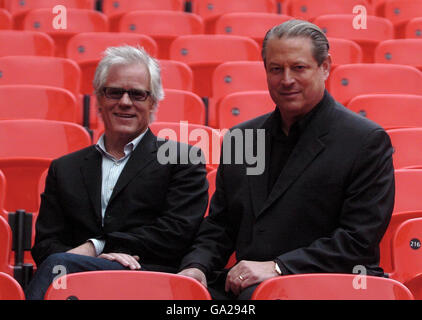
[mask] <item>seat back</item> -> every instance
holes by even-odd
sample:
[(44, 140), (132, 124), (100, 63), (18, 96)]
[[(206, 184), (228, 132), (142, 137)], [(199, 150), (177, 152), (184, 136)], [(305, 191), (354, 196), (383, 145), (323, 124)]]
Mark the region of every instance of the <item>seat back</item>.
[(12, 29), (13, 27), (13, 21), (12, 16), (7, 10), (0, 8), (0, 30), (7, 29)]
[(40, 31), (48, 33), (54, 40), (56, 47), (55, 55), (59, 57), (66, 57), (66, 49), (69, 39), (74, 35), (81, 32), (104, 32), (108, 31), (108, 21), (105, 15), (97, 11), (85, 9), (66, 9), (66, 24), (65, 28), (61, 26), (57, 27), (55, 24), (58, 16), (50, 9), (38, 9), (29, 11), (24, 20), (24, 29), (29, 30)]
[[(179, 275), (167, 273), (142, 271), (143, 272), (123, 271), (94, 271), (90, 272), (74, 273), (65, 276), (65, 280), (59, 278), (48, 289), (45, 296), (45, 300), (66, 300), (70, 299), (87, 300), (210, 300), (211, 298), (206, 288), (194, 279)], [(60, 281), (66, 281), (65, 289), (60, 287)], [(59, 287), (55, 290), (54, 286)]]
[(286, 7), (286, 13), (299, 19), (307, 20), (312, 21), (317, 17), (322, 15), (345, 14), (351, 14), (355, 6), (365, 6), (367, 15), (372, 13), (371, 5), (365, 0), (347, 0), (341, 1), (319, 0), (295, 0), (293, 1), (288, 1)]
[(252, 296), (252, 300), (413, 300), (412, 294), (404, 285), (397, 281), (386, 278), (353, 274), (299, 274), (295, 275), (288, 275), (280, 277), (275, 277), (261, 283), (254, 292)]
[(363, 54), (363, 63), (370, 63), (374, 62), (374, 52), (376, 47), (379, 42), (384, 40), (393, 39), (394, 35), (394, 28), (392, 23), (387, 19), (381, 17), (371, 16), (366, 16), (366, 28), (360, 28), (355, 25), (356, 15), (352, 14), (350, 10), (350, 14), (325, 15), (319, 16), (313, 22), (320, 27), (326, 35), (328, 37), (347, 39), (352, 40), (361, 46)]
[(406, 24), (405, 31), (405, 38), (411, 38), (422, 39), (422, 17), (417, 17), (412, 19)]
[[(13, 266), (9, 264), (10, 256), (12, 249), (12, 232), (9, 225), (7, 221), (4, 217), (0, 215), (0, 273), (6, 273), (13, 276)], [(0, 295), (1, 297), (1, 292)]]
[(422, 15), (422, 1), (418, 0), (390, 0), (385, 2), (384, 9), (382, 15), (388, 19), (394, 24), (395, 30), (395, 38), (397, 39), (405, 37), (405, 31), (406, 25), (412, 18), (421, 17)]
[(416, 167), (422, 167), (422, 148), (420, 148), (420, 144), (422, 137), (422, 128), (401, 128), (399, 129), (395, 129), (387, 130), (388, 135), (389, 135), (394, 149), (393, 158), (394, 164), (394, 168), (398, 169)]
[(19, 31), (15, 30), (2, 30), (0, 33), (0, 43), (5, 44), (0, 47), (0, 56), (32, 55), (37, 56), (53, 56), (55, 48), (54, 42), (52, 38), (46, 34), (41, 32), (24, 30)]
[(185, 122), (153, 122), (148, 126), (157, 137), (170, 140), (177, 141), (199, 147), (202, 151), (206, 162), (207, 170), (210, 171), (213, 169), (217, 168), (220, 160), (221, 137), (219, 131), (210, 127), (201, 125), (193, 124)]
[(0, 123), (0, 158), (21, 157), (36, 157), (49, 159), (53, 159), (89, 146), (91, 143), (91, 138), (85, 129), (81, 126), (73, 123), (49, 120), (2, 120)]
[(159, 122), (172, 122), (187, 121), (190, 123), (204, 125), (205, 123), (205, 107), (203, 101), (194, 93), (188, 91), (173, 89), (165, 89), (165, 98), (160, 102), (155, 120)]
[(164, 11), (156, 10), (154, 11), (138, 11), (130, 12), (122, 16), (120, 20), (119, 27), (117, 31), (131, 33), (129, 32), (145, 34), (152, 37), (157, 42), (159, 50), (158, 54), (158, 58), (163, 59), (169, 59), (169, 51), (172, 41), (177, 37), (183, 35), (202, 34), (204, 29), (202, 18), (195, 14), (178, 11)]
[[(43, 85), (63, 88), (68, 90), (74, 94), (76, 98), (79, 93), (81, 70), (73, 60), (54, 57), (17, 56), (8, 56), (6, 57), (0, 57), (0, 85)], [(31, 69), (31, 73), (27, 71)]]
[(422, 192), (422, 170), (418, 169), (400, 169), (395, 171), (395, 181), (396, 189), (395, 196), (394, 213), (398, 213), (402, 212), (411, 211), (422, 210), (422, 202), (420, 201)]
[(420, 39), (397, 39), (384, 41), (380, 42), (375, 51), (375, 63), (384, 63), (401, 64), (414, 66), (422, 71), (422, 38)]
[(393, 257), (393, 268), (394, 270), (390, 277), (404, 283), (411, 280), (422, 273), (422, 247), (421, 243), (422, 235), (422, 218), (408, 219), (400, 225), (397, 230), (393, 239), (392, 255)]
[(333, 70), (336, 66), (344, 64), (361, 63), (363, 60), (363, 53), (361, 48), (355, 41), (347, 39), (335, 38), (328, 38), (330, 47), (329, 52), (331, 56), (332, 61), (331, 70)]
[(216, 21), (221, 15), (229, 13), (240, 12), (255, 12), (272, 13), (276, 13), (277, 11), (276, 1), (272, 0), (233, 0), (229, 1), (223, 0), (211, 0), (207, 1), (195, 1), (194, 6), (194, 12), (198, 14), (204, 18), (205, 26), (205, 32), (210, 34), (215, 32), (215, 25)]
[(422, 82), (422, 72), (411, 66), (387, 64), (378, 64), (353, 64), (341, 65), (335, 68), (328, 79), (328, 85), (331, 93), (336, 100), (345, 105), (354, 97), (363, 94), (390, 94), (401, 93), (422, 95), (422, 86), (418, 85)]
[(247, 120), (257, 117), (266, 113), (271, 112), (275, 109), (275, 105), (268, 92), (269, 91), (247, 91), (243, 92), (238, 92), (227, 95), (221, 101), (218, 107), (218, 123), (220, 129), (227, 129)]
[(351, 99), (347, 106), (351, 110), (377, 123), (386, 129), (390, 129), (408, 127), (422, 127), (422, 95), (394, 94), (366, 94), (357, 96)]
[(7, 119), (39, 119), (77, 122), (77, 103), (74, 95), (68, 90), (56, 87), (33, 85), (5, 85), (0, 87), (0, 120)]
[(250, 38), (241, 36), (213, 35), (187, 35), (176, 38), (171, 45), (170, 50), (170, 59), (185, 62), (192, 68), (194, 75), (194, 92), (202, 97), (212, 97), (212, 75), (216, 67), (220, 64), (227, 61), (256, 61), (261, 60), (260, 54), (260, 50), (256, 42)]
[(25, 300), (25, 296), (22, 288), (18, 282), (11, 276), (5, 273), (1, 272), (0, 273), (0, 300)]
[(178, 61), (172, 60), (160, 60), (159, 62), (161, 70), (161, 75), (163, 88), (170, 89), (175, 89), (189, 91), (193, 91), (193, 73), (190, 67), (186, 63)]

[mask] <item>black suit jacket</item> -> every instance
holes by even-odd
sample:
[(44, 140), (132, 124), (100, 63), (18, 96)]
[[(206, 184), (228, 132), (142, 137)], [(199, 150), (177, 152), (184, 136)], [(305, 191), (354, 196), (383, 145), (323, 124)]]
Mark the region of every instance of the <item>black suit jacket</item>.
[(66, 251), (82, 244), (90, 238), (104, 239), (106, 244), (103, 252), (122, 252), (139, 256), (142, 264), (150, 264), (177, 267), (189, 247), (202, 219), (208, 203), (206, 172), (204, 164), (160, 164), (157, 159), (157, 149), (165, 143), (174, 143), (178, 153), (174, 162), (180, 163), (181, 149), (190, 151), (190, 148), (180, 148), (181, 143), (158, 140), (149, 129), (133, 152), (118, 180), (109, 201), (102, 227), (101, 208), (102, 155), (92, 146), (65, 156), (52, 162), (47, 177), (45, 191), (42, 195), (39, 215), (37, 219), (35, 244), (31, 252), (38, 266), (50, 254)]
[[(271, 192), (267, 197), (270, 120), (278, 110), (237, 126), (244, 134), (246, 129), (266, 129), (266, 169), (262, 175), (246, 175), (246, 164), (220, 164), (216, 182), (216, 191), (211, 201), (209, 216), (203, 222), (192, 250), (182, 261), (181, 268), (193, 263), (200, 263), (209, 271), (222, 270), (234, 249), (238, 260), (268, 261), (278, 259), (284, 274), (337, 272), (352, 273), (354, 266), (365, 265), (368, 274), (383, 275), (382, 269), (378, 267), (379, 257), (379, 243), (389, 223), (394, 203), (394, 173), (392, 161), (392, 148), (388, 135), (380, 126), (348, 110), (337, 102), (326, 92), (322, 105), (313, 117), (299, 139)], [(232, 142), (232, 159), (234, 159), (233, 141), (226, 138), (224, 144)], [(225, 147), (221, 160), (223, 163)]]

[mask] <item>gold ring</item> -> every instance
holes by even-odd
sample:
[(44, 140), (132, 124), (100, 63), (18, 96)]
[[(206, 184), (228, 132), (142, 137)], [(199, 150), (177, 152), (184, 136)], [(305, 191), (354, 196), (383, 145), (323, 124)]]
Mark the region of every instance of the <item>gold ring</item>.
[(241, 275), (240, 274), (238, 278), (242, 281), (244, 280), (244, 277)]

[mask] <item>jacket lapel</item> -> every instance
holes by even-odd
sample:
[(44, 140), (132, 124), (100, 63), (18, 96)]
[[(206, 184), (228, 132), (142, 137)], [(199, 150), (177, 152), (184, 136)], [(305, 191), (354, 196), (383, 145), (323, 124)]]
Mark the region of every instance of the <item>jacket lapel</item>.
[(121, 174), (113, 190), (112, 194), (110, 198), (109, 203), (121, 192), (130, 181), (134, 178), (152, 161), (156, 158), (157, 146), (157, 139), (149, 128), (148, 130), (133, 152)]
[(102, 161), (101, 154), (95, 149), (94, 145), (91, 152), (85, 157), (85, 161), (81, 167), (81, 172), (84, 179), (85, 184), (87, 188), (89, 198), (92, 206), (95, 212), (96, 218), (101, 220), (101, 194), (102, 172)]

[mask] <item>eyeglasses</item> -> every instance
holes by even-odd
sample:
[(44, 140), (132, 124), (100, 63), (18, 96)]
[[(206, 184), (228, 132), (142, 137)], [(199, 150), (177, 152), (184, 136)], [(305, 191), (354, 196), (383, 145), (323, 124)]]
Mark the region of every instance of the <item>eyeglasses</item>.
[(144, 101), (149, 97), (151, 93), (149, 91), (138, 89), (132, 89), (126, 90), (122, 88), (108, 87), (104, 87), (103, 90), (105, 96), (110, 99), (116, 100), (120, 100), (125, 93), (128, 93), (129, 96), (132, 101)]

